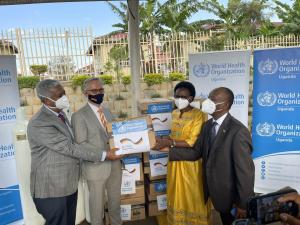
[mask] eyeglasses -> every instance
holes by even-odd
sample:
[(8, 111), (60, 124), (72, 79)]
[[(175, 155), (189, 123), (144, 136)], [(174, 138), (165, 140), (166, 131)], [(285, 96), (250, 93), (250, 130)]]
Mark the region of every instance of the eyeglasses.
[(91, 92), (92, 94), (96, 94), (100, 93), (100, 94), (104, 93), (104, 89), (92, 89), (88, 90), (85, 90)]

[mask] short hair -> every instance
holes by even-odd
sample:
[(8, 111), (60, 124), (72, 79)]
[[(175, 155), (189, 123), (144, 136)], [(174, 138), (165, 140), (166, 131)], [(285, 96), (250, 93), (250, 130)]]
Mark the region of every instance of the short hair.
[(232, 90), (226, 87), (221, 87), (221, 88), (227, 96), (228, 98), (229, 107), (230, 109), (233, 104), (234, 100), (234, 94)]
[(174, 89), (174, 93), (175, 93), (177, 89), (184, 88), (188, 90), (189, 90), (190, 94), (193, 98), (195, 98), (196, 92), (194, 85), (190, 82), (186, 81), (182, 81), (180, 82), (176, 85)]
[(52, 90), (52, 89), (57, 87), (61, 85), (59, 81), (50, 79), (45, 79), (47, 80), (40, 81), (37, 85), (36, 87), (37, 95), (43, 103), (43, 99), (44, 100), (46, 96), (47, 97), (51, 98)]
[(86, 91), (87, 90), (87, 86), (88, 86), (90, 82), (95, 81), (99, 81), (103, 86), (103, 82), (100, 78), (96, 77), (93, 77), (86, 79), (83, 84), (82, 87), (82, 91)]

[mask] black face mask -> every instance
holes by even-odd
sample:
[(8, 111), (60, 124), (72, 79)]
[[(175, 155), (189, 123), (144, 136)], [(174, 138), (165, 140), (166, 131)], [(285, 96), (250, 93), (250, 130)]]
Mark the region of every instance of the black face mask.
[(88, 95), (88, 99), (92, 102), (96, 104), (100, 105), (103, 101), (104, 94), (98, 94), (94, 95)]

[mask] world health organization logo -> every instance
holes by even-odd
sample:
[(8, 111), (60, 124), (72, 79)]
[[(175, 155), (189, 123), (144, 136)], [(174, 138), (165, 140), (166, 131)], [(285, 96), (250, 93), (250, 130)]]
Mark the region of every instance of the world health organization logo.
[(259, 123), (256, 127), (256, 131), (259, 136), (265, 136), (269, 137), (273, 135), (275, 132), (276, 131), (275, 128), (274, 124), (265, 122), (266, 123)]
[(275, 93), (269, 92), (267, 91), (263, 93), (259, 93), (257, 97), (257, 101), (260, 106), (272, 106), (276, 103), (277, 99), (277, 97)]
[(205, 64), (201, 62), (200, 64), (194, 65), (193, 69), (193, 73), (194, 73), (196, 77), (205, 77), (209, 74), (210, 70), (210, 66), (207, 64)]
[(272, 60), (268, 59), (265, 61), (261, 61), (258, 66), (258, 68), (259, 72), (263, 75), (271, 75), (276, 73), (278, 69), (278, 64), (276, 60)]
[(156, 105), (152, 105), (154, 106), (151, 106), (151, 111), (153, 112), (157, 112), (158, 111), (158, 107)]

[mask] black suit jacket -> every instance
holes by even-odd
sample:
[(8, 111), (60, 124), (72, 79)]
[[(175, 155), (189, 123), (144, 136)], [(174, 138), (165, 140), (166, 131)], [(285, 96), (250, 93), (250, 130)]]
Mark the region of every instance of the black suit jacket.
[(229, 114), (228, 114), (219, 129), (212, 146), (209, 143), (209, 137), (212, 124), (212, 119), (211, 119), (204, 123), (198, 139), (195, 145), (192, 149), (172, 148), (169, 153), (169, 161), (194, 161), (202, 158), (203, 164), (203, 182), (206, 201), (210, 197), (214, 206), (219, 212), (228, 213), (233, 207), (235, 205), (240, 208), (246, 209), (247, 201), (249, 197), (254, 195), (254, 164), (251, 156), (252, 148), (251, 136), (248, 130), (244, 125)]

